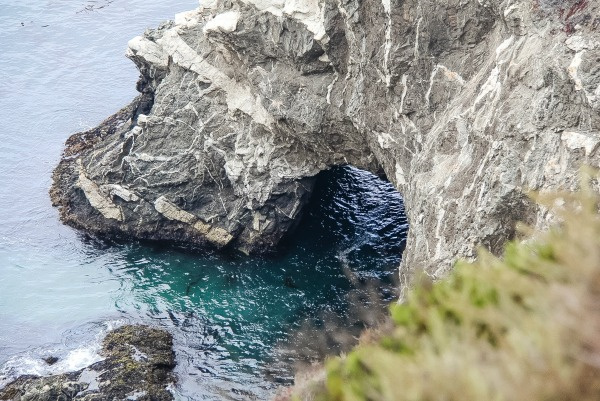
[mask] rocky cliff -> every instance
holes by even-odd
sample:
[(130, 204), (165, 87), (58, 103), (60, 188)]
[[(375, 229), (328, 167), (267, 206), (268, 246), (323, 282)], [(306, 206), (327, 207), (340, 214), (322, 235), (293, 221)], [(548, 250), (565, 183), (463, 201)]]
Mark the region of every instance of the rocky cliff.
[(253, 252), (271, 250), (295, 224), (310, 194), (316, 173), (333, 165), (348, 164), (386, 175), (404, 196), (411, 228), (400, 274), (405, 280), (413, 269), (423, 268), (435, 278), (445, 273), (457, 257), (472, 258), (479, 243), (496, 252), (514, 233), (518, 219), (540, 227), (549, 217), (530, 202), (525, 191), (575, 187), (580, 164), (600, 165), (600, 1), (592, 0), (207, 0), (196, 10), (177, 15), (174, 20), (129, 41), (127, 53), (142, 73), (137, 87), (141, 94), (133, 103), (95, 129), (70, 138), (62, 161), (55, 171), (51, 196), (66, 223), (96, 233), (172, 241)]

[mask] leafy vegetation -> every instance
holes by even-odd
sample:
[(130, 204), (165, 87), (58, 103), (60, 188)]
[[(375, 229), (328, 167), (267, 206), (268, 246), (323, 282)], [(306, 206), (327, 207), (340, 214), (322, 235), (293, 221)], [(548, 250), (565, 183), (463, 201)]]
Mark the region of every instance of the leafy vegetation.
[(306, 400), (360, 401), (375, 400), (397, 401), (406, 400), (600, 400), (600, 218), (597, 212), (600, 198), (586, 185), (578, 194), (562, 193), (549, 196), (536, 195), (535, 199), (563, 222), (547, 232), (529, 232), (529, 240), (509, 243), (501, 260), (481, 250), (475, 263), (459, 262), (450, 276), (434, 284), (424, 276), (408, 295), (406, 303), (391, 306), (391, 327), (374, 339), (364, 341), (346, 356), (329, 360), (321, 377), (297, 385), (292, 398)]

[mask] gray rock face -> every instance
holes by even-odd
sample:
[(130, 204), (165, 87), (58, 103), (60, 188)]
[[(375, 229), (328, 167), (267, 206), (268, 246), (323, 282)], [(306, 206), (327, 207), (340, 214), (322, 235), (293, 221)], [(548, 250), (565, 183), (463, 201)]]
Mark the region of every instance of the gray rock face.
[(600, 3), (596, 0), (517, 0), (460, 2), (453, 0), (214, 0), (130, 41), (127, 54), (142, 72), (137, 89), (143, 94), (125, 109), (94, 130), (73, 136), (55, 173), (52, 197), (66, 223), (94, 232), (222, 247), (231, 246), (250, 253), (271, 249), (296, 222), (319, 171), (342, 163), (385, 174), (404, 196), (411, 229), (401, 271), (404, 280), (421, 267), (434, 277), (443, 275), (457, 257), (472, 258), (477, 244), (498, 253), (504, 241), (514, 235), (516, 220), (540, 226), (550, 218), (529, 201), (525, 191), (575, 187), (580, 164), (599, 165), (600, 121)]

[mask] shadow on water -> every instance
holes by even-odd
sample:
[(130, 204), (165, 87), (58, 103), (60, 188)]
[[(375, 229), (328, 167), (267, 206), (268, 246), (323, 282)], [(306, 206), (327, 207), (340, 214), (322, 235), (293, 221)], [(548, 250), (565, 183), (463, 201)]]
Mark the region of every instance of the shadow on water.
[(192, 394), (209, 399), (217, 394), (221, 397), (247, 399), (251, 395), (261, 398), (279, 384), (292, 382), (294, 363), (339, 352), (351, 344), (362, 328), (376, 322), (379, 311), (395, 297), (395, 279), (408, 228), (401, 197), (392, 185), (369, 173), (347, 166), (320, 173), (315, 192), (295, 233), (289, 238), (284, 252), (272, 257), (255, 257), (190, 253), (159, 245), (126, 245), (125, 261), (111, 272), (121, 280), (122, 289), (115, 301), (116, 308), (124, 315), (135, 320), (151, 321), (169, 329), (175, 336), (181, 381), (178, 390), (183, 398)]

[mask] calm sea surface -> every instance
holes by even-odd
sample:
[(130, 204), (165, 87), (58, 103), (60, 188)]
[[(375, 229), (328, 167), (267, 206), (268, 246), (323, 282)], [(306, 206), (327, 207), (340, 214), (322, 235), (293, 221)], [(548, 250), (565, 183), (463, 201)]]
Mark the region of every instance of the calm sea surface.
[[(195, 0), (0, 0), (0, 387), (20, 373), (45, 374), (78, 369), (98, 360), (99, 341), (107, 330), (125, 323), (140, 322), (165, 327), (175, 336), (180, 382), (174, 390), (177, 400), (266, 399), (280, 383), (290, 383), (292, 363), (337, 347), (325, 334), (333, 325), (355, 329), (361, 313), (355, 311), (359, 302), (372, 302), (371, 283), (377, 283), (377, 296), (392, 299), (394, 294), (385, 290), (393, 281), (407, 230), (402, 200), (390, 185), (369, 174), (349, 167), (335, 169), (320, 176), (318, 189), (297, 232), (278, 256), (270, 258), (193, 254), (155, 245), (113, 244), (91, 239), (60, 223), (47, 195), (53, 167), (57, 164), (65, 139), (72, 133), (92, 127), (134, 98), (137, 69), (123, 54), (128, 40), (165, 19), (198, 6)], [(53, 354), (61, 360), (50, 368), (40, 359)], [(312, 330), (309, 340), (301, 333)]]

